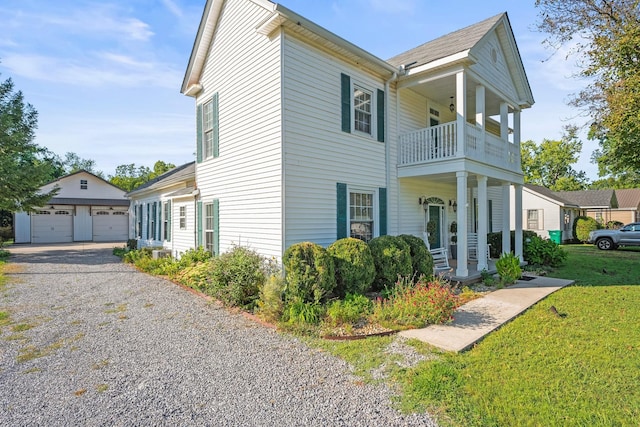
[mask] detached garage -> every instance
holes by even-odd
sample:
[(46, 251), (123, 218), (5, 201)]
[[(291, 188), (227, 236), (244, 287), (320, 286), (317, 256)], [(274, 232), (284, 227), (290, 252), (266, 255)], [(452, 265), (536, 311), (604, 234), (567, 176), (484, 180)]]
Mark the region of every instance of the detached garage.
[(128, 237), (129, 221), (128, 208), (130, 203), (125, 197), (125, 192), (101, 178), (85, 171), (80, 171), (63, 177), (42, 187), (42, 192), (48, 192), (55, 188), (59, 189), (58, 194), (46, 205), (30, 213), (20, 212), (14, 215), (15, 243), (63, 243), (87, 241), (106, 242), (126, 241)]

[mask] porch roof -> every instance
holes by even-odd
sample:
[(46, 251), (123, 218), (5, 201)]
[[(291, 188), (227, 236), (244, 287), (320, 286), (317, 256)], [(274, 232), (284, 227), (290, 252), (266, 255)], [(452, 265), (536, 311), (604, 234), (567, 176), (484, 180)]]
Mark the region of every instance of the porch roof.
[(506, 13), (501, 13), (477, 23), (450, 33), (416, 47), (387, 60), (387, 62), (397, 67), (407, 64), (416, 63), (411, 67), (415, 67), (462, 52), (469, 50), (477, 44), (496, 24)]

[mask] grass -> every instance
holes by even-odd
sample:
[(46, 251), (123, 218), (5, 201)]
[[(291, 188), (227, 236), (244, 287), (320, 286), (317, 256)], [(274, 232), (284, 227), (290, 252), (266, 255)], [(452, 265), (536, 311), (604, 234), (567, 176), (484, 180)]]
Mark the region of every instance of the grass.
[[(312, 344), (341, 357), (354, 366), (354, 371), (369, 380), (372, 371), (387, 366), (386, 378), (399, 393), (398, 406), (407, 412), (427, 410), (435, 415), (441, 425), (464, 426), (585, 426), (640, 425), (640, 340), (640, 311), (637, 303), (640, 297), (640, 250), (600, 251), (588, 245), (565, 246), (569, 253), (567, 264), (550, 272), (550, 276), (576, 280), (576, 285), (556, 292), (501, 329), (491, 334), (472, 350), (462, 354), (445, 353), (422, 346), (415, 351), (430, 355), (429, 359), (411, 367), (390, 369), (396, 356), (387, 354), (385, 348), (392, 338), (336, 343)], [(556, 307), (561, 316), (551, 313), (550, 306)]]

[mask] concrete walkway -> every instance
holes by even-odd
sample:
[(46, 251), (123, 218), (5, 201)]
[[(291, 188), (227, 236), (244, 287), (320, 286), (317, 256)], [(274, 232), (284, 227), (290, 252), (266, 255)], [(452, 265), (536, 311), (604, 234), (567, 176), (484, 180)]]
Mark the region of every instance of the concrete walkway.
[(529, 281), (518, 281), (515, 285), (492, 292), (481, 298), (469, 302), (458, 308), (454, 314), (454, 321), (445, 325), (431, 325), (426, 328), (402, 331), (400, 335), (409, 338), (415, 338), (448, 351), (460, 352), (469, 349), (488, 334), (514, 318), (536, 303), (559, 289), (574, 283), (574, 281), (543, 277), (538, 277)]

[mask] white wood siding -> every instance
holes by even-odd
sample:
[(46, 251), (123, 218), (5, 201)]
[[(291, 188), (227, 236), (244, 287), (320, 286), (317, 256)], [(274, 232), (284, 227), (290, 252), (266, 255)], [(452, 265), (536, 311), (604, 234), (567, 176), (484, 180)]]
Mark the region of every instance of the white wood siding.
[[(81, 172), (60, 179), (42, 187), (42, 192), (47, 192), (53, 189), (56, 185), (60, 187), (60, 190), (55, 197), (60, 198), (82, 198), (105, 199), (125, 199), (125, 191), (121, 190), (98, 178), (88, 173)], [(81, 189), (81, 180), (87, 180), (87, 189)]]
[[(285, 248), (296, 242), (312, 241), (325, 246), (335, 241), (337, 233), (336, 208), (336, 182), (346, 183), (349, 187), (377, 192), (378, 188), (387, 186), (385, 174), (385, 144), (377, 141), (375, 137), (341, 131), (341, 73), (349, 75), (352, 82), (362, 86), (375, 94), (378, 89), (384, 90), (384, 82), (303, 42), (288, 33), (284, 38), (283, 63), (285, 72), (283, 93), (284, 97), (285, 163), (285, 225)], [(388, 233), (393, 233), (397, 228), (393, 220), (393, 207), (397, 205), (394, 193), (395, 181), (392, 181), (388, 192)], [(387, 123), (391, 124), (388, 141), (395, 141), (395, 99), (392, 94), (388, 99), (390, 110)], [(390, 145), (392, 170), (395, 176), (395, 147)]]
[[(489, 84), (496, 88), (513, 103), (518, 102), (518, 97), (513, 80), (509, 71), (503, 50), (498, 38), (495, 33), (490, 33), (483, 42), (474, 48), (474, 52), (478, 58), (478, 62), (470, 67), (470, 69), (487, 80)], [(493, 61), (493, 55), (492, 51), (495, 51), (496, 62)]]
[[(514, 215), (518, 214), (522, 215), (523, 221), (523, 229), (527, 230), (527, 210), (537, 209), (542, 211), (543, 215), (541, 227), (539, 224), (539, 229), (534, 230), (537, 234), (543, 238), (549, 238), (548, 230), (563, 230), (563, 224), (561, 218), (563, 214), (561, 206), (557, 203), (531, 192), (524, 188), (522, 194), (522, 212), (518, 213), (512, 209), (512, 222), (514, 219)], [(514, 196), (514, 191), (512, 187), (512, 201)]]
[[(195, 208), (193, 198), (188, 199), (174, 199), (172, 203), (172, 234), (170, 243), (172, 251), (174, 257), (178, 257), (186, 251), (195, 247), (196, 238), (195, 217)], [(180, 229), (180, 207), (185, 207), (186, 213), (186, 229)]]
[(197, 99), (197, 104), (207, 101), (215, 93), (219, 93), (219, 157), (208, 159), (196, 165), (196, 177), (201, 194), (200, 200), (206, 204), (218, 198), (220, 209), (220, 251), (225, 252), (234, 244), (247, 245), (265, 255), (279, 257), (282, 253), (281, 130), (280, 38), (277, 34), (270, 38), (257, 34), (255, 29), (268, 15), (266, 10), (252, 2), (241, 0), (227, 0), (224, 6), (204, 68), (202, 82), (204, 89)]

